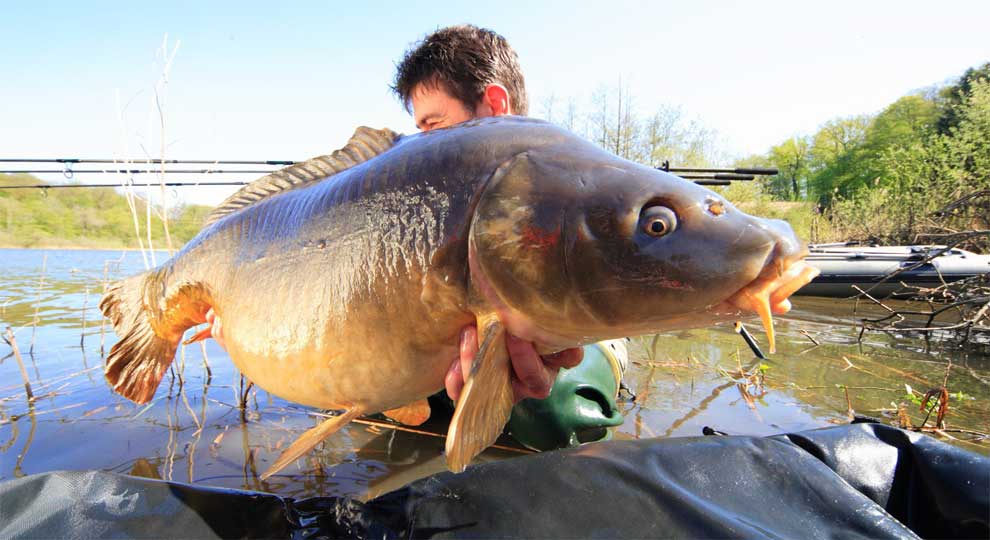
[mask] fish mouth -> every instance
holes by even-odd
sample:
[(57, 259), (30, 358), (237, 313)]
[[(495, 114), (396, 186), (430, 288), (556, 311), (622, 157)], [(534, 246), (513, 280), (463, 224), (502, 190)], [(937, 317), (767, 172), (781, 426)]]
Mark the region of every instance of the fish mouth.
[(775, 335), (773, 323), (773, 314), (783, 314), (788, 312), (792, 307), (788, 297), (815, 278), (819, 274), (820, 270), (810, 265), (804, 260), (809, 250), (805, 247), (801, 251), (787, 256), (776, 256), (761, 271), (755, 279), (727, 299), (726, 303), (735, 308), (758, 314), (768, 337), (771, 353), (775, 352)]

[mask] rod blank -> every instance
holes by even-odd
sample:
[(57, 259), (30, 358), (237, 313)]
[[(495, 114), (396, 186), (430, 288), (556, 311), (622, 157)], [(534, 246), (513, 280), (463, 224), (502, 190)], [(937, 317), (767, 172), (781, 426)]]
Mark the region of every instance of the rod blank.
[(0, 158), (0, 163), (41, 163), (88, 164), (122, 164), (126, 163), (139, 164), (217, 164), (244, 165), (291, 165), (297, 163), (296, 161), (280, 160), (212, 160), (150, 159), (146, 158), (134, 159), (115, 159), (96, 158), (92, 159), (72, 158)]

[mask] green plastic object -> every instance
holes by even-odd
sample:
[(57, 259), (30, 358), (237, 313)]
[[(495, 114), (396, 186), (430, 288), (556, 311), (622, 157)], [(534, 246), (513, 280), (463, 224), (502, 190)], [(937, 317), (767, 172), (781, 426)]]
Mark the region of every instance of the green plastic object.
[(532, 449), (542, 451), (573, 446), (583, 443), (609, 439), (611, 434), (608, 428), (622, 424), (623, 418), (616, 404), (621, 377), (627, 361), (625, 346), (623, 340), (612, 340), (585, 346), (583, 361), (573, 369), (561, 369), (549, 395), (545, 400), (527, 399), (520, 402), (514, 407), (508, 426), (509, 433), (521, 444)]

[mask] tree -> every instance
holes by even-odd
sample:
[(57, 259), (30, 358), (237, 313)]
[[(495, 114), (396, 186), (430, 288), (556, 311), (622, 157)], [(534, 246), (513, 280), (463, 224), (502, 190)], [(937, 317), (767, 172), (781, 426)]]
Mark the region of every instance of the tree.
[(808, 197), (827, 205), (834, 194), (841, 191), (841, 186), (849, 185), (863, 173), (861, 166), (866, 135), (872, 120), (869, 116), (863, 115), (827, 121), (812, 138), (809, 160)]
[(711, 166), (718, 161), (717, 156), (715, 132), (695, 120), (687, 120), (681, 109), (677, 107), (662, 105), (642, 123), (639, 144), (640, 148), (639, 154), (643, 163), (658, 167), (665, 161), (669, 161), (673, 166), (690, 167), (702, 167)]
[(772, 179), (770, 185), (771, 193), (782, 199), (798, 200), (803, 197), (809, 171), (809, 144), (806, 138), (796, 136), (770, 149), (770, 160), (779, 170), (779, 174)]
[(950, 131), (950, 137), (948, 143), (948, 152), (955, 167), (955, 172), (961, 183), (971, 186), (973, 190), (990, 189), (990, 78), (972, 82), (968, 94), (958, 109), (957, 123)]
[(972, 94), (974, 82), (990, 80), (990, 61), (979, 67), (967, 69), (955, 84), (945, 88), (939, 93), (941, 112), (936, 124), (937, 132), (942, 135), (950, 135), (952, 130), (958, 126), (961, 120), (963, 110), (967, 101)]

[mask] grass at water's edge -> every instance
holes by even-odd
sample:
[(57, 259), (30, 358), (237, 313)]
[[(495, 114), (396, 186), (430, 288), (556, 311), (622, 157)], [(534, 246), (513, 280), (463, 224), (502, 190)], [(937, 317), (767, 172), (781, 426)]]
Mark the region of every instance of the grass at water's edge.
[(140, 251), (140, 247), (133, 245), (128, 245), (123, 242), (111, 242), (83, 240), (78, 242), (61, 239), (54, 239), (51, 241), (33, 243), (29, 245), (0, 241), (0, 249), (24, 249), (47, 250), (99, 250)]
[[(0, 249), (27, 249), (50, 250), (108, 250), (137, 251), (141, 249), (134, 237), (126, 239), (118, 238), (99, 238), (81, 237), (67, 238), (55, 236), (40, 236), (36, 235), (29, 238), (18, 238), (11, 234), (0, 231)], [(154, 246), (156, 250), (166, 251), (165, 239), (156, 239)], [(180, 248), (188, 239), (183, 238), (172, 238)]]

